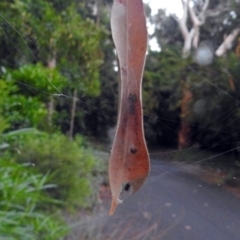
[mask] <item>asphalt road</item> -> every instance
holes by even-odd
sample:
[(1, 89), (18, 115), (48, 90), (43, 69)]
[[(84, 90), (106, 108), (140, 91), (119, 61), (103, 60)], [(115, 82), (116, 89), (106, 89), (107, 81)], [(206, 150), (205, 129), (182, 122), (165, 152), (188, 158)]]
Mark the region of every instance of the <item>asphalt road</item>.
[(211, 186), (203, 182), (194, 175), (173, 166), (169, 163), (152, 159), (151, 173), (144, 185), (135, 195), (131, 196), (125, 192), (122, 197), (124, 200), (112, 217), (107, 216), (107, 214), (103, 214), (101, 218), (102, 228), (102, 239), (127, 240), (153, 240), (161, 239), (166, 240), (240, 240), (240, 200), (218, 186)]

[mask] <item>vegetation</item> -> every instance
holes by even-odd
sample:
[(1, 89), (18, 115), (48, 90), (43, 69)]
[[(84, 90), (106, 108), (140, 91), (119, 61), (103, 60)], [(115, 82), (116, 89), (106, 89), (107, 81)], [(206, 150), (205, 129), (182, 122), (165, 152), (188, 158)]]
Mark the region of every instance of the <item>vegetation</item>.
[[(103, 61), (104, 56), (101, 46), (106, 45), (103, 41), (109, 33), (104, 26), (97, 25), (94, 21), (91, 14), (87, 17), (82, 16), (84, 5), (78, 1), (64, 4), (59, 7), (56, 1), (34, 1), (16, 0), (14, 1), (1, 1), (0, 6), (0, 43), (1, 47), (0, 72), (0, 175), (0, 203), (1, 207), (0, 220), (0, 235), (6, 239), (63, 239), (69, 229), (62, 219), (63, 211), (75, 210), (80, 208), (91, 207), (96, 200), (96, 194), (94, 190), (99, 163), (93, 154), (85, 138), (77, 134), (76, 127), (80, 126), (79, 130), (85, 130), (85, 125), (88, 121), (86, 110), (77, 111), (76, 104), (79, 100), (77, 96), (94, 101), (101, 93), (100, 75), (99, 68)], [(66, 100), (65, 96), (74, 96)], [(67, 101), (62, 101), (61, 96)], [(68, 121), (70, 116), (73, 121)]]
[[(237, 147), (239, 139), (238, 132), (240, 132), (238, 95), (236, 93), (239, 86), (237, 82), (238, 77), (237, 72), (239, 68), (239, 59), (234, 53), (230, 54), (227, 63), (225, 59), (217, 59), (209, 66), (203, 67), (191, 62), (191, 59), (182, 60), (172, 48), (159, 53), (153, 52), (149, 52), (143, 84), (143, 95), (147, 124), (146, 123), (147, 136), (152, 142), (160, 145), (178, 147), (178, 133), (181, 127), (181, 119), (188, 123), (190, 130), (188, 137), (191, 139), (191, 143), (199, 143), (202, 148), (226, 151)], [(187, 87), (191, 93), (191, 98), (188, 102), (188, 113), (184, 115), (181, 110), (181, 105), (183, 101), (184, 92)], [(220, 117), (214, 120), (217, 116), (225, 116), (226, 112), (228, 117), (224, 118)]]
[(68, 231), (66, 224), (59, 219), (59, 216), (55, 216), (51, 213), (43, 211), (42, 208), (49, 204), (60, 205), (61, 201), (50, 198), (43, 191), (53, 189), (57, 186), (52, 184), (46, 184), (50, 177), (48, 173), (44, 175), (34, 173), (31, 169), (31, 165), (21, 165), (14, 162), (13, 160), (5, 158), (0, 158), (0, 204), (1, 208), (0, 215), (0, 220), (1, 224), (0, 229), (0, 235), (2, 239), (7, 239), (11, 240), (16, 239), (41, 239), (49, 240), (62, 239)]
[(37, 137), (30, 135), (25, 138), (24, 141), (15, 141), (14, 146), (15, 150), (17, 148), (20, 153), (16, 156), (15, 160), (20, 163), (27, 163), (35, 166), (40, 173), (49, 173), (52, 177), (48, 180), (58, 188), (51, 189), (48, 193), (51, 197), (62, 200), (66, 207), (70, 209), (78, 206), (90, 207), (92, 203), (88, 198), (92, 193), (91, 186), (91, 182), (93, 179), (92, 173), (97, 163), (97, 159), (95, 159), (87, 148), (85, 139), (77, 135), (73, 142), (68, 140), (70, 139), (61, 134), (53, 134), (49, 135), (45, 134)]

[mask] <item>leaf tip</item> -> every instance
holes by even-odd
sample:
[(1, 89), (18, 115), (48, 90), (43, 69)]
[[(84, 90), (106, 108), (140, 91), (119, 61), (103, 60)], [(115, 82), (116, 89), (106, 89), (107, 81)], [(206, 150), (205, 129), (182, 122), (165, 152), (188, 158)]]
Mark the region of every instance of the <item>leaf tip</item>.
[(109, 214), (111, 217), (114, 213), (119, 203), (120, 205), (122, 203), (122, 199), (121, 201), (118, 197), (116, 197), (112, 199), (111, 206), (109, 213)]

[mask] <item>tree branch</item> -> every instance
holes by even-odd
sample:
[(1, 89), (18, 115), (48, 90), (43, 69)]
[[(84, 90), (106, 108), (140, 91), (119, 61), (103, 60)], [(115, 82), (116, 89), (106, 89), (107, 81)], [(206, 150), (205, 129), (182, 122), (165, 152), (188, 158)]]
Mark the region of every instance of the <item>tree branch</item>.
[(190, 54), (192, 44), (193, 38), (195, 34), (195, 28), (192, 28), (187, 37), (185, 41), (184, 40), (184, 45), (182, 53), (182, 56), (184, 59), (188, 57)]
[(189, 32), (188, 28), (187, 27), (188, 10), (188, 8), (189, 0), (188, 0), (186, 4), (183, 0), (182, 0), (183, 10), (183, 15), (181, 19), (178, 19), (178, 23), (180, 28), (180, 30), (182, 34), (184, 41), (187, 39)]
[(189, 6), (189, 11), (194, 30), (194, 35), (191, 37), (193, 38), (192, 43), (194, 48), (197, 48), (198, 46), (199, 39), (200, 35), (200, 26), (201, 26), (205, 23), (206, 17), (206, 11), (208, 7), (209, 3), (209, 0), (206, 0), (202, 8), (201, 12), (197, 15), (194, 8)]
[(196, 14), (194, 10), (194, 7), (189, 7), (189, 11), (192, 22), (195, 28), (196, 27), (202, 25), (201, 21), (199, 19)]
[(220, 57), (225, 55), (227, 51), (227, 50), (231, 49), (232, 46), (234, 41), (236, 38), (240, 33), (240, 27), (233, 29), (231, 33), (225, 37), (224, 41), (222, 43), (218, 48), (215, 53), (216, 55), (216, 56)]
[(209, 0), (206, 0), (203, 6), (202, 11), (203, 12), (205, 13), (207, 9), (209, 4)]

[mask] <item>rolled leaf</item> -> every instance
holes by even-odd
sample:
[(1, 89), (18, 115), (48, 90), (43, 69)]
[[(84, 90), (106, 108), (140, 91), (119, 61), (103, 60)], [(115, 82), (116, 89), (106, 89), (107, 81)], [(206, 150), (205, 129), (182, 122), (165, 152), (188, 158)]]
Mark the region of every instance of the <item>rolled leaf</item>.
[(112, 202), (109, 215), (112, 215), (120, 202), (119, 197), (124, 184), (130, 185), (132, 189), (132, 193), (136, 192), (142, 185), (148, 174), (149, 170), (149, 156), (145, 141), (143, 129), (143, 122), (142, 101), (141, 90), (143, 70), (144, 69), (147, 44), (147, 33), (146, 22), (142, 0), (114, 0), (111, 17), (111, 24), (112, 34), (119, 60), (121, 80), (120, 81), (119, 108), (117, 128), (109, 161), (109, 178), (112, 196)]

